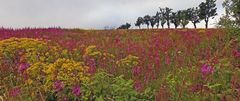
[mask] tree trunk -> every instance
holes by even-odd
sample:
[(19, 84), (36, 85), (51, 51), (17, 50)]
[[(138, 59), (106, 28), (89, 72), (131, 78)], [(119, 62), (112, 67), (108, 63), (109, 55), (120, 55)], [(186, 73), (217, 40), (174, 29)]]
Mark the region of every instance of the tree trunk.
[(196, 23), (192, 23), (194, 24), (194, 28), (196, 29), (197, 28)]
[(141, 26), (139, 26), (139, 29), (141, 29)]
[(185, 25), (183, 25), (183, 29), (185, 29)]
[(205, 28), (208, 29), (208, 19), (206, 19), (205, 22)]
[(167, 22), (168, 28), (170, 28), (170, 24), (171, 23)]
[(147, 25), (147, 29), (149, 29), (149, 25)]

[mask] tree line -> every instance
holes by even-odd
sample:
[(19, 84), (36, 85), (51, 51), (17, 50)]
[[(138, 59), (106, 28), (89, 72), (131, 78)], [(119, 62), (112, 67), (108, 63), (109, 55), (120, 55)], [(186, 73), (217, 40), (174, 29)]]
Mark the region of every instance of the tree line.
[[(189, 24), (190, 21), (193, 24), (194, 28), (197, 28), (197, 23), (199, 23), (203, 20), (205, 23), (205, 28), (208, 28), (208, 24), (210, 19), (217, 15), (216, 0), (205, 0), (205, 1), (200, 3), (198, 7), (194, 7), (183, 10), (173, 11), (174, 10), (166, 6), (165, 8), (159, 7), (159, 11), (157, 11), (155, 15), (151, 16), (150, 15), (146, 15), (142, 17), (138, 17), (136, 21), (135, 26), (139, 27), (140, 30), (142, 25), (146, 25), (149, 30), (150, 25), (153, 29), (156, 26), (158, 29), (161, 25), (161, 28), (164, 28), (165, 24), (167, 24), (167, 28), (170, 28), (170, 24), (173, 24), (175, 28), (178, 28), (180, 25), (183, 29), (184, 28)], [(130, 28), (131, 24), (127, 23), (117, 28), (120, 29), (126, 29)]]

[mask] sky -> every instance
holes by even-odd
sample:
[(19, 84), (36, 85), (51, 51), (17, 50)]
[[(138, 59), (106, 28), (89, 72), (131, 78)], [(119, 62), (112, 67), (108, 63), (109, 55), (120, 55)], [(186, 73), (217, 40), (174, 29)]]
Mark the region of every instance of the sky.
[[(112, 27), (117, 27), (128, 22), (132, 24), (132, 28), (137, 28), (133, 26), (138, 17), (146, 15), (154, 15), (159, 9), (159, 7), (171, 7), (174, 11), (198, 6), (198, 5), (205, 0), (0, 0), (0, 26), (5, 27), (19, 28), (28, 27), (55, 27), (72, 28), (95, 29), (101, 29), (107, 26)], [(214, 27), (214, 23), (218, 21), (220, 16), (225, 13), (223, 7), (222, 9), (222, 4), (223, 0), (217, 0), (217, 10), (218, 16), (210, 20), (209, 25), (210, 27)], [(196, 26), (204, 28), (204, 21)], [(189, 23), (188, 27), (190, 28), (194, 26), (190, 23)]]

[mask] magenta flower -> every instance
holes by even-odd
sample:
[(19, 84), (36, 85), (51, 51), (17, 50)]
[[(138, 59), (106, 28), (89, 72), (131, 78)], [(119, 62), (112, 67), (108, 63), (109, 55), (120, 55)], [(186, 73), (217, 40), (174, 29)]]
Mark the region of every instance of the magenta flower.
[(96, 63), (95, 59), (90, 58), (86, 57), (86, 65), (90, 67), (96, 67)]
[(141, 71), (141, 67), (137, 66), (138, 67), (134, 67), (132, 70), (133, 75), (135, 76), (139, 75)]
[(90, 67), (87, 71), (87, 73), (88, 73), (92, 74), (96, 72), (96, 64), (95, 60), (88, 57), (84, 57), (86, 62), (86, 65)]
[(170, 57), (167, 55), (165, 55), (165, 64), (168, 65), (170, 64)]
[(63, 89), (63, 83), (60, 81), (58, 80), (54, 82), (53, 87), (55, 90), (57, 92)]
[(23, 63), (20, 63), (18, 71), (21, 73), (23, 73), (29, 66), (29, 64), (25, 62), (21, 62)]
[(234, 57), (240, 57), (240, 50), (239, 52), (236, 48), (234, 51), (233, 49), (233, 53)]
[(22, 90), (18, 87), (16, 87), (10, 90), (10, 96), (12, 96), (13, 97), (18, 95), (21, 91)]
[(121, 41), (119, 37), (116, 37), (118, 38), (114, 38), (116, 39), (114, 40), (116, 44), (120, 44), (120, 40)]
[(134, 82), (134, 87), (136, 91), (140, 91), (142, 88), (141, 82), (137, 81)]
[(73, 86), (72, 89), (72, 93), (77, 96), (80, 95), (81, 91), (80, 87), (77, 85), (75, 86)]
[(211, 73), (213, 73), (214, 69), (214, 68), (206, 64), (203, 64), (201, 68), (201, 72), (204, 74)]

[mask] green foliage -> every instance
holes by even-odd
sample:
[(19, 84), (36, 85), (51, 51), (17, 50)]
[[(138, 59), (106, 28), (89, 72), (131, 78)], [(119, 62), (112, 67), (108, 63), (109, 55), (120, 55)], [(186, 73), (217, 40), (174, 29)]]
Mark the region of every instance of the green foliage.
[(147, 101), (154, 100), (153, 97), (154, 96), (148, 96), (150, 95), (154, 92), (149, 89), (147, 89), (142, 93), (140, 93), (135, 90), (133, 86), (133, 81), (131, 80), (125, 80), (123, 76), (122, 75), (120, 76), (115, 77), (112, 75), (108, 74), (104, 72), (99, 72), (95, 74), (91, 83), (87, 84), (86, 85), (82, 87), (83, 97), (83, 99), (89, 100), (91, 99), (97, 101), (104, 101), (108, 100), (121, 101)]
[(229, 16), (225, 15), (226, 16), (222, 16), (219, 21), (217, 25), (218, 28), (237, 28), (237, 26), (234, 20), (232, 20)]
[(158, 29), (160, 25), (160, 21), (161, 17), (159, 12), (157, 12), (155, 16), (153, 16), (157, 27)]
[(150, 19), (150, 24), (152, 28), (153, 28), (156, 23), (155, 16), (152, 16)]
[(201, 22), (200, 21), (198, 14), (199, 16), (199, 11), (198, 7), (194, 8), (191, 8), (187, 9), (189, 19), (193, 24), (195, 29), (196, 28), (197, 28), (196, 24)]
[(167, 22), (168, 28), (170, 28), (170, 24), (171, 16), (172, 9), (167, 7), (165, 9), (165, 15), (164, 13), (165, 17), (165, 18)]
[[(176, 73), (171, 72), (173, 71), (167, 73), (166, 78), (165, 76), (166, 82), (168, 85), (169, 90), (172, 96), (169, 98), (173, 101), (177, 100), (181, 100), (188, 101), (190, 96), (191, 97), (194, 95), (187, 95), (188, 91), (187, 89), (189, 89), (189, 86), (193, 84), (194, 80), (193, 76), (192, 78), (191, 76), (190, 78), (191, 72), (195, 72), (196, 71), (196, 67), (194, 65), (191, 69), (189, 68), (183, 67), (179, 67), (176, 71)], [(196, 100), (195, 98), (192, 99)]]
[(176, 29), (180, 24), (181, 22), (181, 18), (180, 13), (182, 12), (179, 11), (177, 12), (172, 12), (170, 18), (171, 23), (173, 23)]
[(144, 24), (144, 19), (142, 17), (138, 17), (137, 22), (136, 20), (135, 26), (138, 26), (140, 30), (142, 24)]
[(156, 14), (160, 17), (160, 19), (162, 28), (164, 28), (164, 24), (166, 23), (166, 10), (163, 8), (159, 8), (160, 10), (161, 11)]
[(236, 22), (236, 21), (233, 20), (226, 15), (226, 16), (221, 17), (220, 20), (217, 25), (218, 28), (224, 28), (224, 29), (228, 35), (227, 35), (226, 39), (228, 40), (232, 39), (236, 39), (237, 43), (240, 44), (240, 29)]
[(216, 10), (217, 12), (216, 4), (216, 0), (205, 0), (207, 1), (203, 2), (199, 5), (200, 11), (199, 15), (200, 19), (205, 21), (206, 25), (205, 23), (206, 28), (208, 28), (208, 22), (210, 18), (216, 16), (217, 15)]
[(188, 10), (182, 10), (178, 13), (180, 13), (180, 22), (182, 27), (185, 28), (185, 26), (189, 23), (189, 19), (190, 17), (188, 13)]
[(217, 26), (221, 28), (225, 28), (227, 32), (230, 36), (232, 38), (236, 38), (238, 41), (238, 45), (240, 42), (239, 43), (240, 37), (240, 28), (239, 30), (240, 24), (240, 1), (238, 0), (225, 0), (223, 3), (223, 5), (226, 11), (226, 15), (220, 18), (220, 21), (219, 21)]
[(239, 26), (240, 26), (240, 1), (238, 0), (225, 0), (223, 3), (223, 7), (225, 7), (226, 12), (227, 16), (230, 16), (235, 18), (235, 22), (233, 22)]
[(122, 25), (117, 29), (129, 29), (131, 26), (131, 24), (129, 23), (127, 23)]
[(145, 15), (143, 19), (144, 19), (144, 23), (148, 26), (146, 27), (149, 28), (151, 17), (150, 15)]

